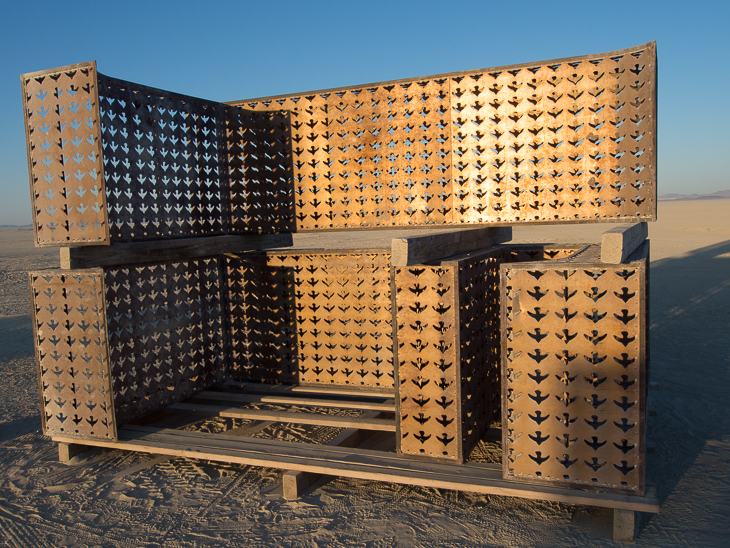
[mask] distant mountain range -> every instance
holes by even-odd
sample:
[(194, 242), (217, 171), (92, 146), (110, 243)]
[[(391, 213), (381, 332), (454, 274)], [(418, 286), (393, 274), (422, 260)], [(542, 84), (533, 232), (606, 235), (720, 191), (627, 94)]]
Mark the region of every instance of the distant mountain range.
[(688, 195), (680, 194), (666, 194), (658, 196), (658, 201), (673, 201), (696, 200), (723, 199), (730, 199), (730, 190), (725, 190), (707, 194), (692, 194)]
[[(688, 195), (671, 193), (658, 196), (658, 201), (674, 201), (697, 200), (726, 199), (730, 199), (730, 190), (722, 190), (724, 191), (719, 191), (708, 194), (692, 194)], [(32, 224), (26, 225), (0, 225), (0, 229), (32, 229)]]

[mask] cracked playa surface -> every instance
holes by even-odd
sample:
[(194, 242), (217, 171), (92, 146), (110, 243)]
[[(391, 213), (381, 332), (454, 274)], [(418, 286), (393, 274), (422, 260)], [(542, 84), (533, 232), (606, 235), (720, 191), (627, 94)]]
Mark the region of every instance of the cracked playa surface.
[[(298, 501), (283, 500), (281, 470), (95, 449), (78, 456), (67, 465), (58, 462), (56, 446), (41, 434), (26, 271), (58, 265), (57, 249), (33, 249), (31, 230), (0, 230), (0, 546), (106, 547), (333, 546), (610, 546), (612, 512), (606, 510), (340, 478), (319, 485)], [(648, 456), (649, 481), (657, 485), (661, 514), (642, 517), (637, 546), (723, 546), (730, 532), (730, 407), (730, 201), (659, 203), (659, 222), (649, 225), (652, 244), (651, 283), (651, 380), (660, 384), (651, 395), (650, 438), (656, 451)], [(597, 242), (607, 225), (581, 225), (569, 227), (518, 227), (514, 232), (515, 241)], [(312, 428), (290, 433), (300, 439), (312, 441), (323, 436), (321, 429)], [(198, 428), (224, 429), (231, 424), (209, 421)]]

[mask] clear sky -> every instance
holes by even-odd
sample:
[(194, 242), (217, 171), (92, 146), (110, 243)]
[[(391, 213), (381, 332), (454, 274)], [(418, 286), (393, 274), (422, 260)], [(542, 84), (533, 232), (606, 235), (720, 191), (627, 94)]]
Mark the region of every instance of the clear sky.
[(19, 74), (96, 59), (101, 74), (212, 100), (226, 101), (589, 54), (621, 49), (656, 40), (659, 60), (658, 145), (659, 193), (705, 193), (730, 189), (730, 147), (726, 133), (730, 128), (730, 1), (539, 1), (344, 1), (162, 1), (3, 1), (0, 10), (0, 224), (30, 224), (31, 215)]

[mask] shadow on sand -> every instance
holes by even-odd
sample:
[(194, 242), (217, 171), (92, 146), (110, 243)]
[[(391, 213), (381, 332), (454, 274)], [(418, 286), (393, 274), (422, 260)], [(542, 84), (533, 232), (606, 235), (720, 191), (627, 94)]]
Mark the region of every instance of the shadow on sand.
[(663, 259), (650, 265), (650, 379), (659, 386), (650, 390), (649, 407), (657, 415), (648, 417), (649, 431), (648, 440), (656, 445), (655, 452), (648, 457), (648, 483), (657, 484), (659, 503), (664, 503), (690, 468), (694, 465), (709, 440), (727, 439), (730, 434), (730, 328), (730, 240), (697, 250), (684, 257)]

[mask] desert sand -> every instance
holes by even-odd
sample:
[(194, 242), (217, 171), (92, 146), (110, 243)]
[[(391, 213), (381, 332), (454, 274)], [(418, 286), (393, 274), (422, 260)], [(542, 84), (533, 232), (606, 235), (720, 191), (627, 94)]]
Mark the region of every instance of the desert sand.
[[(34, 249), (31, 230), (0, 230), (0, 543), (14, 547), (83, 547), (364, 546), (611, 546), (612, 511), (607, 510), (339, 478), (321, 482), (298, 501), (283, 500), (280, 470), (224, 465), (202, 461), (96, 449), (73, 458), (70, 464), (59, 464), (56, 445), (42, 436), (26, 271), (58, 266), (57, 249)], [(649, 439), (656, 448), (648, 457), (649, 482), (657, 485), (661, 513), (642, 516), (636, 546), (723, 546), (730, 536), (730, 252), (730, 200), (659, 202), (659, 221), (650, 225), (651, 253), (650, 317), (651, 381), (657, 384), (650, 393)], [(593, 224), (561, 227), (520, 227), (514, 230), (515, 242), (598, 242), (603, 231), (616, 225)]]

